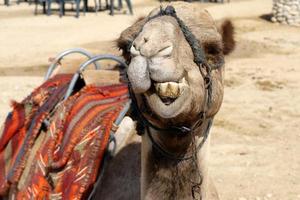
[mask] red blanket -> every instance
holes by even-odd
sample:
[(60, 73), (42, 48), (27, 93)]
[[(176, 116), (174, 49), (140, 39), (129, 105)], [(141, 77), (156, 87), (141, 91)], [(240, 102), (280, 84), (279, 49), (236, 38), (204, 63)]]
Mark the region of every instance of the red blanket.
[[(87, 86), (64, 102), (57, 106), (70, 80), (64, 76), (64, 78), (55, 77), (48, 81), (35, 91), (20, 104), (14, 104), (14, 109), (11, 115), (6, 120), (0, 143), (0, 194), (4, 196), (16, 197), (18, 199), (27, 199), (30, 197), (36, 199), (83, 199), (87, 196), (96, 180), (103, 155), (107, 146), (110, 132), (112, 128), (113, 123), (128, 100), (128, 91), (126, 85), (116, 85), (103, 87)], [(28, 109), (28, 105), (35, 97), (40, 102)], [(42, 122), (47, 118), (51, 122), (49, 127), (45, 127)], [(51, 88), (53, 82), (56, 82), (55, 87)]]

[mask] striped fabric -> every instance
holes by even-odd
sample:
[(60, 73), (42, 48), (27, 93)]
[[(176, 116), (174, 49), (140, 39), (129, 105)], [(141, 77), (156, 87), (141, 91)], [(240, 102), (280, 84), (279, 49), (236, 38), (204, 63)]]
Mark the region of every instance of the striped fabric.
[(11, 185), (16, 185), (25, 166), (26, 159), (41, 127), (43, 121), (64, 95), (71, 79), (73, 75), (57, 75), (43, 84), (35, 90), (20, 103), (12, 102), (13, 112), (9, 113), (2, 129), (0, 143), (0, 196), (7, 194), (8, 190)]
[[(34, 127), (39, 130), (32, 133), (29, 129), (23, 133), (23, 138), (18, 140), (15, 146), (20, 150), (15, 153), (6, 153), (12, 151), (12, 145), (7, 145), (13, 142), (11, 139), (2, 140), (7, 137), (1, 137), (0, 144), (6, 143), (0, 153), (0, 174), (1, 194), (12, 199), (85, 199), (91, 190), (99, 172), (100, 165), (109, 140), (109, 135), (114, 122), (129, 99), (128, 90), (125, 84), (100, 87), (94, 86), (86, 86), (66, 101), (58, 105), (53, 112), (47, 114), (40, 117), (32, 116)], [(4, 130), (13, 130), (23, 125), (15, 124), (13, 119), (23, 119), (24, 113), (19, 111), (7, 120)], [(48, 128), (41, 127), (40, 119), (50, 118), (50, 124)], [(45, 105), (40, 104), (39, 109)]]

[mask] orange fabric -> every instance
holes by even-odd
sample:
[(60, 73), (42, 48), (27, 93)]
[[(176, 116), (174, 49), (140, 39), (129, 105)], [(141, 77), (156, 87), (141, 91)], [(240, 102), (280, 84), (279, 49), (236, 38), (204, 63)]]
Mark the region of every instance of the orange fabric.
[[(4, 152), (8, 149), (8, 145), (5, 146), (4, 151), (0, 152), (0, 192), (2, 186), (2, 195), (7, 195), (7, 190), (18, 199), (27, 199), (30, 197), (34, 199), (83, 199), (87, 197), (97, 178), (99, 169), (109, 140), (109, 136), (114, 122), (129, 99), (128, 90), (126, 85), (114, 85), (105, 87), (87, 86), (58, 106), (53, 114), (49, 115), (49, 112), (42, 112), (30, 119), (35, 119), (34, 131), (30, 132), (30, 140), (28, 140), (28, 128), (23, 136), (15, 144), (16, 153), (11, 154), (11, 162), (6, 163), (4, 159)], [(19, 125), (15, 124), (20, 115), (13, 114), (13, 123), (7, 122), (6, 124), (13, 124), (5, 130), (12, 130), (4, 138), (0, 140), (0, 144), (5, 143), (11, 144), (11, 134)], [(50, 126), (41, 133), (41, 122), (46, 118), (50, 118)], [(35, 91), (34, 96), (46, 103), (51, 97), (47, 96), (44, 98), (40, 93)], [(30, 153), (30, 150), (38, 139), (36, 137), (42, 137), (36, 151)], [(35, 161), (31, 163), (26, 162), (31, 155)], [(9, 174), (5, 171), (5, 167), (10, 169), (11, 173)], [(22, 184), (19, 184), (20, 177), (23, 177)], [(45, 105), (39, 104), (38, 110)], [(24, 168), (29, 170), (25, 170), (28, 174), (24, 174)], [(19, 145), (24, 142), (26, 145)]]
[[(42, 84), (41, 86), (36, 89), (20, 103), (12, 102), (13, 110), (7, 117), (4, 126), (0, 139), (0, 196), (7, 194), (11, 184), (15, 184), (18, 180), (25, 166), (24, 162), (20, 162), (25, 159), (29, 152), (31, 144), (34, 142), (37, 132), (40, 129), (41, 121), (58, 102), (60, 97), (64, 94), (73, 75), (63, 74), (56, 76)], [(25, 154), (26, 156), (21, 157), (21, 154)], [(28, 145), (23, 145), (24, 142)], [(5, 160), (5, 154), (7, 158)]]

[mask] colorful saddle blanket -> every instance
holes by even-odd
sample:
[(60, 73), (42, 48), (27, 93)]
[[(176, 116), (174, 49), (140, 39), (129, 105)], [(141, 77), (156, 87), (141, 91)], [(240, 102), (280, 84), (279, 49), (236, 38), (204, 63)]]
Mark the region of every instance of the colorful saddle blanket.
[(13, 110), (7, 118), (0, 136), (0, 196), (7, 197), (13, 199), (85, 199), (89, 194), (97, 178), (104, 153), (107, 147), (111, 130), (114, 122), (129, 99), (127, 85), (123, 84), (99, 87), (95, 86), (86, 86), (65, 101), (61, 102), (67, 89), (72, 76), (70, 75), (57, 75), (46, 82), (20, 103), (13, 102)]

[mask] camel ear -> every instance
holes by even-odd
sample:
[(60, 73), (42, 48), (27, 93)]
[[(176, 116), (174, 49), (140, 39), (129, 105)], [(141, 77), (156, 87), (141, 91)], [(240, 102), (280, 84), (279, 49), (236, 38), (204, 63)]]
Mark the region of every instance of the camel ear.
[(236, 42), (235, 43), (234, 36), (234, 27), (231, 21), (230, 20), (226, 20), (218, 23), (218, 29), (222, 37), (223, 47), (223, 51), (224, 55), (228, 55), (229, 54), (234, 50)]
[(116, 41), (117, 47), (122, 51), (122, 55), (128, 63), (129, 62), (130, 62), (131, 57), (130, 56), (130, 51), (131, 45), (133, 41), (138, 34), (144, 24), (146, 20), (146, 18), (144, 17), (140, 17), (129, 27), (122, 32), (120, 36)]

